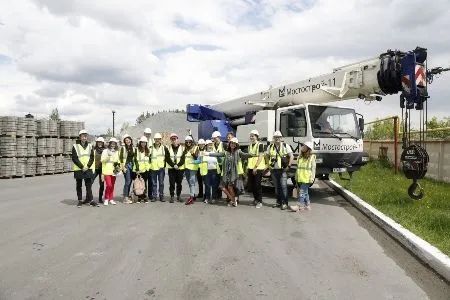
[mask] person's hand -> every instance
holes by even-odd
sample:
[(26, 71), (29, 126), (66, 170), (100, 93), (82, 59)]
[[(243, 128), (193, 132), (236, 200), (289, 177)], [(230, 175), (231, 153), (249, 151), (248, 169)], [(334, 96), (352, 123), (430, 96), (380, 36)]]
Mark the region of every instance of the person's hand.
[(255, 167), (253, 170), (253, 174), (256, 175), (257, 173), (257, 169)]
[(174, 169), (178, 170), (179, 168), (179, 166), (178, 165), (174, 165)]
[(84, 166), (82, 170), (84, 171), (82, 172), (86, 172), (88, 170), (87, 166)]

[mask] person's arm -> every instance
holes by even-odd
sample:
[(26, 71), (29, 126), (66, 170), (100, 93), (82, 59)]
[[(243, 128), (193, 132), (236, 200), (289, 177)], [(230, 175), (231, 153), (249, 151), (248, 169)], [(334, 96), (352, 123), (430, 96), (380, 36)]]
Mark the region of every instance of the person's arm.
[(239, 149), (239, 153), (238, 151), (240, 158), (245, 158), (256, 157), (256, 154), (254, 154), (246, 153)]
[(95, 160), (95, 156), (94, 152), (93, 147), (91, 147), (90, 156), (90, 158), (87, 165), (87, 168), (90, 169)]
[[(179, 166), (177, 167), (182, 167), (185, 163), (186, 151), (183, 150), (182, 153), (180, 160), (177, 165)], [(179, 147), (181, 147), (180, 145)]]
[(316, 162), (315, 155), (312, 159), (311, 164), (311, 174), (310, 183), (312, 183), (314, 181), (316, 172)]
[(173, 161), (171, 156), (170, 155), (170, 151), (169, 153), (168, 147), (172, 147), (171, 146), (170, 144), (169, 146), (165, 148), (165, 160), (168, 165), (173, 168), (175, 165)]
[(124, 162), (123, 163), (124, 155), (124, 148), (122, 147), (120, 148), (119, 157), (119, 163), (123, 164)]
[(133, 164), (135, 167), (136, 172), (139, 172), (139, 164), (137, 158), (137, 152), (140, 150), (136, 147), (134, 150)]
[(206, 152), (206, 151), (202, 154), (206, 156), (219, 157), (224, 157), (225, 155), (225, 153), (223, 152)]
[(294, 158), (293, 152), (292, 151), (292, 147), (291, 149), (290, 145), (286, 144), (286, 147), (287, 153), (289, 156), (289, 160), (288, 167), (289, 167), (293, 164)]
[(101, 158), (101, 162), (104, 163), (109, 162), (110, 160), (110, 155), (108, 155), (108, 149), (106, 149), (102, 151)]
[(75, 165), (81, 169), (83, 169), (84, 166), (83, 165), (80, 161), (78, 157), (78, 155), (75, 148), (75, 144), (72, 148), (72, 160)]

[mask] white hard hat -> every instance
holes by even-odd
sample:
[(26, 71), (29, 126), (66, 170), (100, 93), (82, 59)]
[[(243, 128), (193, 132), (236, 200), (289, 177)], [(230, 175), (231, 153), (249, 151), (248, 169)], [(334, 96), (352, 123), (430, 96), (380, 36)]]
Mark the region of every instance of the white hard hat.
[(205, 140), (203, 139), (199, 139), (198, 142), (198, 144), (203, 144), (204, 145), (205, 144)]
[(152, 132), (150, 128), (145, 128), (144, 133), (147, 134), (151, 134)]
[(154, 136), (154, 139), (161, 139), (162, 137), (160, 133), (156, 133)]
[(125, 134), (122, 138), (123, 142), (126, 138), (128, 138), (132, 139), (130, 135), (129, 134)]
[(104, 143), (105, 142), (104, 138), (100, 136), (100, 138), (99, 136), (96, 140), (96, 142), (103, 142)]
[(234, 138), (231, 138), (230, 142), (237, 143), (235, 144), (239, 143), (238, 139), (236, 137), (232, 137)]
[(307, 141), (302, 144), (308, 147), (308, 148), (312, 150), (313, 148), (313, 142), (311, 141)]
[(282, 133), (279, 131), (275, 131), (273, 135), (275, 137), (282, 137)]
[(192, 137), (190, 136), (186, 136), (185, 139), (185, 141), (193, 141)]
[(109, 143), (113, 142), (118, 143), (118, 140), (115, 138), (113, 137), (109, 139)]
[(214, 131), (212, 134), (212, 138), (221, 137), (221, 133), (218, 131)]
[(139, 139), (139, 142), (143, 142), (147, 143), (148, 141), (147, 137), (143, 136)]
[(206, 145), (211, 144), (213, 144), (213, 142), (209, 139), (208, 138), (205, 142)]
[(178, 140), (178, 135), (175, 133), (171, 133), (170, 136), (170, 138), (176, 137)]
[(259, 132), (256, 130), (251, 130), (250, 134), (256, 135), (259, 136)]
[(87, 131), (83, 129), (84, 130), (80, 130), (79, 132), (79, 136), (84, 134), (88, 135), (88, 132)]

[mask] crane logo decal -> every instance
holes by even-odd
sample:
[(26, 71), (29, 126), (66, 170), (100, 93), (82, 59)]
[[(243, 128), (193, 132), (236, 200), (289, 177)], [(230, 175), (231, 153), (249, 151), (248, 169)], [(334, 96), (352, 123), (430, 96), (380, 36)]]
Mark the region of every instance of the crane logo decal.
[(287, 95), (295, 95), (303, 93), (311, 92), (312, 93), (319, 90), (323, 86), (330, 86), (335, 85), (336, 79), (334, 78), (329, 80), (329, 84), (328, 84), (323, 80), (319, 83), (296, 88), (286, 88), (286, 86), (282, 86), (284, 87), (278, 89), (279, 95), (280, 98), (284, 97)]

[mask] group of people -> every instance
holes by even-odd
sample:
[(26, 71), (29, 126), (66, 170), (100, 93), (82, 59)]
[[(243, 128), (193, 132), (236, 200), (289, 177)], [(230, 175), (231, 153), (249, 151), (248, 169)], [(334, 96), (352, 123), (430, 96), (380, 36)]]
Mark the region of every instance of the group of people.
[[(191, 205), (198, 199), (211, 204), (222, 198), (222, 192), (227, 196), (227, 205), (236, 207), (239, 202), (239, 194), (244, 191), (244, 175), (247, 179), (247, 190), (252, 192), (254, 200), (253, 205), (257, 208), (262, 208), (262, 178), (269, 171), (275, 188), (277, 200), (273, 206), (285, 210), (299, 211), (311, 209), (308, 190), (315, 177), (315, 157), (312, 153), (312, 145), (308, 142), (303, 144), (297, 160), (297, 167), (295, 181), (299, 196), (297, 205), (288, 206), (287, 171), (293, 167), (294, 157), (292, 149), (287, 143), (282, 142), (282, 133), (276, 130), (273, 135), (273, 141), (266, 149), (259, 139), (258, 130), (252, 130), (249, 135), (250, 143), (247, 152), (243, 152), (240, 148), (238, 139), (231, 133), (227, 133), (227, 142), (222, 142), (220, 132), (214, 131), (210, 139), (199, 139), (196, 143), (191, 135), (186, 136), (182, 145), (177, 133), (170, 133), (170, 145), (163, 145), (161, 133), (157, 133), (153, 136), (150, 128), (146, 128), (143, 135), (135, 144), (131, 136), (124, 135), (120, 144), (114, 136), (106, 142), (101, 136), (97, 138), (94, 145), (88, 141), (88, 131), (80, 130), (78, 142), (73, 145), (72, 154), (74, 176), (79, 207), (86, 203), (92, 206), (116, 204), (114, 200), (114, 188), (117, 175), (124, 175), (123, 203), (128, 204), (139, 202), (145, 203), (159, 201), (166, 202), (164, 195), (166, 168), (169, 179), (170, 203), (183, 202), (187, 205)], [(132, 183), (138, 179), (145, 182), (145, 191), (136, 197), (132, 197), (133, 192)], [(182, 182), (185, 176), (189, 187), (189, 197), (181, 200)], [(99, 180), (98, 202), (93, 199), (92, 184), (98, 176)], [(82, 187), (83, 180), (86, 188), (86, 197), (83, 202)]]

